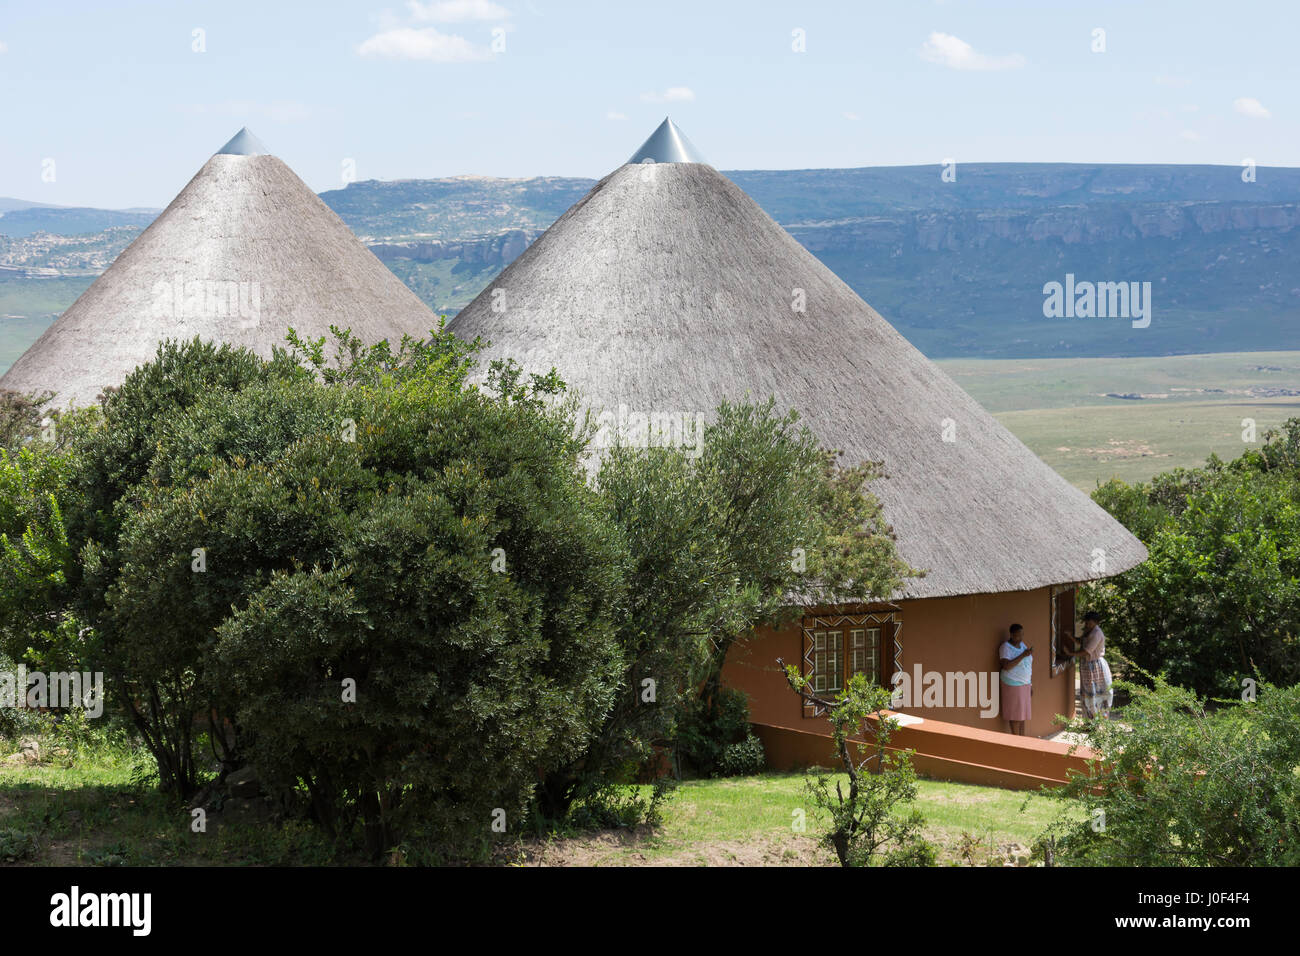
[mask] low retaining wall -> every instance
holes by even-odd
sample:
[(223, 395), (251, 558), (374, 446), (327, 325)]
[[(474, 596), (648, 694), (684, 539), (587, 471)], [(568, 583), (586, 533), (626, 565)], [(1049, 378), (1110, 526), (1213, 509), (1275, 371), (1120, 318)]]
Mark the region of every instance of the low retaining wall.
[[(888, 750), (914, 750), (913, 764), (919, 775), (934, 779), (998, 786), (1011, 789), (1033, 790), (1043, 786), (1056, 787), (1066, 782), (1071, 773), (1085, 773), (1093, 752), (1081, 746), (1071, 753), (1069, 744), (984, 730), (901, 714), (892, 715), (905, 724), (893, 731)], [(840, 763), (834, 753), (831, 734), (767, 724), (753, 724), (754, 730), (763, 743), (769, 767), (780, 771), (816, 766), (838, 769)]]

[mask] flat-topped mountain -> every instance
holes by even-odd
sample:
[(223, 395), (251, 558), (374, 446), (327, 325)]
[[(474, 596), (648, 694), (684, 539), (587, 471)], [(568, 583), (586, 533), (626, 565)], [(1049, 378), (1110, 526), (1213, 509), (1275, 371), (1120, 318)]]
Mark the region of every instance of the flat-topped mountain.
[[(979, 357), (1176, 354), (1226, 349), (1300, 349), (1300, 168), (1258, 167), (1248, 183), (1237, 166), (1034, 164), (958, 164), (946, 179), (941, 166), (726, 172), (727, 176), (928, 355)], [(431, 309), (452, 316), (595, 183), (592, 179), (557, 177), (506, 179), (467, 176), (432, 180), (364, 181), (320, 196)], [(27, 208), (0, 216), (0, 314), (35, 320), (23, 302), (23, 291), (49, 274), (69, 276), (66, 297), (85, 287), (84, 271), (120, 252), (142, 226), (118, 221), (137, 212), (111, 213), (120, 231), (70, 242), (82, 210)], [(1069, 276), (1092, 283), (1151, 283), (1152, 322), (1141, 329), (1120, 318), (1045, 318), (1043, 286)], [(6, 231), (42, 216), (42, 233)]]

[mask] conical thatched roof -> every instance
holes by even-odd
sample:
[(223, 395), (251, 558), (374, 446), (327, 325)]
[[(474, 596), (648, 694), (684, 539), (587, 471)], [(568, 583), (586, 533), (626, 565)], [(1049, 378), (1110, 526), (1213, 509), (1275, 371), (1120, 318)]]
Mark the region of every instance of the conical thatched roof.
[(385, 337), (395, 342), (404, 332), (425, 338), (438, 321), (431, 311), (363, 245), (349, 229), (282, 161), (272, 155), (245, 129), (215, 154), (169, 206), (0, 378), (0, 387), (22, 392), (55, 391), (57, 405), (90, 404), (104, 387), (119, 384), (132, 369), (153, 358), (160, 340), (200, 338), (249, 347), (266, 356), (291, 326), (306, 336), (328, 336), (330, 324), (350, 328), (368, 343)]
[(783, 407), (795, 407), (825, 445), (843, 450), (846, 461), (882, 460), (888, 478), (874, 483), (905, 559), (929, 574), (910, 583), (902, 596), (921, 597), (1021, 590), (1108, 576), (1141, 562), (1147, 551), (1126, 529), (1047, 466), (766, 214), (744, 192), (710, 166), (694, 161), (622, 166), (595, 186), (454, 319), (449, 327), (463, 338), (491, 341), (484, 358), (515, 357), (530, 371), (556, 369), (592, 410), (633, 422), (633, 415), (709, 415), (723, 399), (775, 397)]

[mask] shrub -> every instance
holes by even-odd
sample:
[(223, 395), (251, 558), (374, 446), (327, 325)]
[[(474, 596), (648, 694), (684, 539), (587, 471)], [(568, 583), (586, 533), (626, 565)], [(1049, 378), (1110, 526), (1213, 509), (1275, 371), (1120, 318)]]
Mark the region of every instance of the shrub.
[(732, 688), (724, 688), (710, 700), (697, 699), (692, 701), (679, 729), (677, 739), (677, 753), (690, 770), (701, 776), (732, 776), (761, 772), (766, 762), (761, 742), (751, 734), (748, 697), (742, 692)]
[(74, 458), (64, 449), (41, 442), (33, 442), (14, 452), (0, 447), (0, 654), (12, 661), (23, 661), (30, 665), (60, 665), (74, 662), (78, 658), (77, 625), (70, 606), (69, 576), (75, 564), (75, 550), (68, 537), (64, 516), (70, 497), (69, 483), (74, 469)]
[(46, 409), (54, 394), (49, 391), (36, 395), (28, 395), (0, 388), (0, 449), (15, 450), (41, 435), (46, 429), (44, 424), (57, 418), (57, 414)]
[(579, 830), (625, 828), (644, 826), (656, 827), (662, 824), (664, 807), (675, 793), (676, 781), (662, 776), (651, 785), (648, 798), (643, 792), (643, 787), (613, 784), (598, 787), (574, 807), (567, 822)]
[(726, 747), (745, 743), (745, 758), (733, 754), (732, 767), (752, 766), (757, 744), (748, 743), (748, 720), (723, 699), (721, 672), (730, 646), (764, 623), (777, 623), (791, 613), (789, 594), (798, 591), (812, 599), (850, 594), (860, 599), (891, 593), (912, 570), (899, 558), (878, 502), (864, 487), (878, 473), (871, 464), (842, 469), (793, 412), (779, 413), (771, 399), (758, 404), (721, 404), (693, 448), (612, 448), (598, 471), (598, 489), (612, 521), (623, 534), (629, 554), (626, 607), (618, 632), (623, 667), (614, 707), (582, 755), (545, 777), (541, 792), (543, 813), (561, 820), (572, 802), (594, 787), (617, 781), (624, 765), (649, 760), (657, 748), (682, 739), (703, 773), (716, 773)]
[[(48, 731), (51, 722), (48, 716), (38, 710), (15, 707), (0, 706), (0, 737), (9, 740), (16, 740), (23, 737), (38, 736)], [(16, 666), (13, 661), (0, 652), (0, 675), (7, 674), (12, 675), (16, 673)], [(22, 692), (16, 687), (16, 692)]]
[(1281, 688), (1261, 683), (1257, 700), (1231, 703), (1213, 710), (1195, 694), (1154, 676), (1152, 688), (1134, 686), (1122, 721), (1110, 720), (1073, 728), (1087, 733), (1087, 744), (1102, 757), (1053, 796), (1086, 813), (1081, 823), (1076, 812), (1058, 822), (1039, 842), (1060, 862), (1108, 866), (1293, 866), (1300, 863), (1300, 729), (1294, 717), (1300, 712), (1300, 687)]
[[(204, 702), (229, 719), (239, 760), (251, 760), (265, 785), (287, 797), (303, 792), (317, 820), (343, 839), (359, 824), (369, 851), (376, 856), (403, 842), (422, 842), (447, 855), (476, 852), (500, 820), (518, 826), (540, 773), (576, 755), (611, 704), (618, 658), (613, 636), (623, 568), (619, 534), (605, 519), (578, 463), (571, 414), (548, 403), (553, 382), (523, 385), (511, 368), (498, 369), (485, 389), (465, 388), (458, 343), (443, 339), (405, 346), (401, 358), (365, 350), (356, 361), (386, 365), (347, 370), (322, 382), (289, 377), (214, 394), (168, 425), (149, 472), (152, 479), (121, 526), (118, 574), (108, 593), (109, 616), (123, 666), (170, 688), (178, 720)], [(191, 553), (205, 548), (206, 571), (193, 572)]]
[[(120, 625), (131, 616), (112, 603), (121, 583), (123, 531), (136, 517), (147, 492), (198, 471), (223, 454), (255, 446), (256, 436), (224, 435), (225, 446), (191, 449), (199, 461), (179, 460), (179, 451), (165, 465), (158, 460), (198, 405), (275, 380), (311, 381), (311, 374), (283, 351), (266, 361), (246, 350), (195, 341), (162, 343), (154, 359), (129, 374), (121, 387), (106, 391), (101, 407), (60, 422), (60, 440), (67, 443), (70, 470), (58, 497), (66, 546), (56, 582), (36, 605), (42, 614), (66, 621), (62, 643), (45, 637), (35, 651), (41, 658), (59, 652), (90, 670), (105, 672), (118, 706), (158, 763), (160, 787), (171, 793), (188, 797), (197, 786), (198, 766), (194, 751), (194, 719), (208, 704), (195, 679), (196, 642), (211, 641), (211, 630), (203, 631), (204, 616), (173, 601), (154, 609), (174, 616), (160, 619), (144, 615), (150, 626), (141, 634)], [(153, 572), (166, 557), (156, 554), (144, 562)]]
[(38, 847), (38, 842), (36, 836), (28, 832), (12, 828), (0, 829), (0, 862), (14, 864), (35, 858)]
[(719, 774), (723, 776), (746, 776), (760, 773), (766, 768), (766, 754), (761, 741), (751, 733), (741, 742), (728, 745), (723, 750), (718, 766)]
[(1282, 432), (1269, 432), (1262, 448), (1225, 465), (1213, 457), (1203, 469), (1175, 471), (1134, 487), (1115, 481), (1098, 488), (1093, 497), (1139, 536), (1151, 553), (1147, 561), (1117, 577), (1088, 587), (1085, 601), (1108, 621), (1107, 632), (1115, 647), (1144, 671), (1165, 672), (1170, 682), (1211, 698), (1237, 692), (1243, 679), (1256, 675), (1285, 686), (1300, 680), (1300, 470), (1293, 451), (1300, 439), (1300, 420), (1292, 419)]
[[(924, 818), (917, 810), (905, 810), (919, 795), (910, 751), (888, 752), (888, 743), (896, 722), (884, 713), (890, 709), (891, 691), (868, 683), (863, 674), (856, 674), (834, 699), (817, 696), (796, 665), (785, 666), (788, 683), (801, 700), (826, 711), (836, 755), (848, 780), (847, 795), (838, 781), (831, 792), (831, 775), (819, 770), (806, 779), (807, 790), (815, 805), (828, 813), (832, 821), (821, 842), (834, 851), (842, 867), (854, 867), (881, 864), (888, 866), (930, 866), (936, 862), (937, 849), (923, 837)], [(851, 753), (850, 738), (864, 733), (868, 742), (856, 744), (860, 760)]]

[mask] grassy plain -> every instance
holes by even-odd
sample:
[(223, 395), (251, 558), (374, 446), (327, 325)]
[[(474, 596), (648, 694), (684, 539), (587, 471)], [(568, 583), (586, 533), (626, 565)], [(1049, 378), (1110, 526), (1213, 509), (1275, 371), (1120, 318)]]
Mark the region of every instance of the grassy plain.
[(1201, 465), (1212, 452), (1223, 458), (1235, 458), (1249, 447), (1243, 440), (1243, 419), (1253, 419), (1258, 441), (1266, 430), (1300, 414), (1300, 351), (1235, 353), (1110, 359), (945, 360), (936, 363), (1040, 457), (1079, 488), (1089, 491), (1112, 476), (1133, 483), (1174, 467)]

